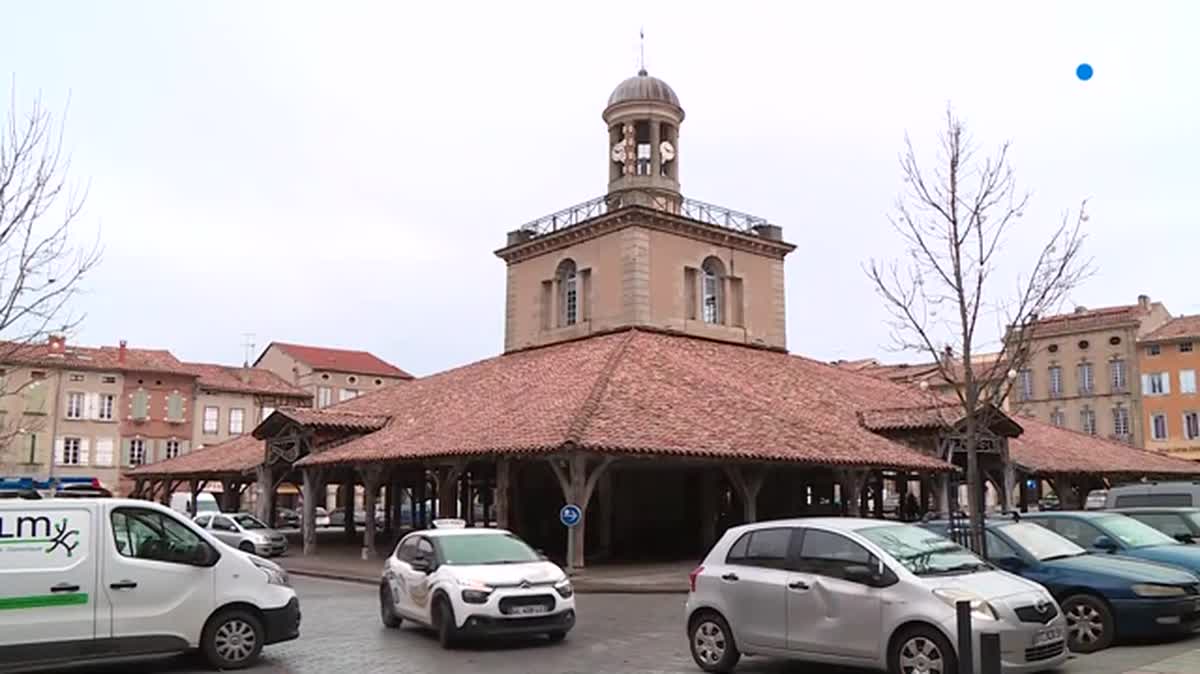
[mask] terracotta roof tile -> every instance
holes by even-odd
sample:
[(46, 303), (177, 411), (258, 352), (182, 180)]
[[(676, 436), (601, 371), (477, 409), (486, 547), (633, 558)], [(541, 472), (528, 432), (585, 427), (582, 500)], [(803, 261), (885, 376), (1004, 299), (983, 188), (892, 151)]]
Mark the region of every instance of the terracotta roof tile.
[(265, 458), (265, 443), (246, 433), (221, 443), (193, 450), (177, 457), (144, 465), (124, 471), (124, 478), (175, 476), (230, 474), (243, 474), (252, 472)]
[(1200, 314), (1191, 316), (1181, 316), (1172, 319), (1143, 337), (1138, 341), (1147, 342), (1164, 341), (1187, 338), (1200, 338)]
[(1031, 418), (1020, 417), (1015, 420), (1022, 426), (1024, 432), (1017, 438), (1010, 440), (1010, 453), (1013, 461), (1024, 469), (1038, 474), (1075, 473), (1155, 475), (1200, 475), (1200, 464), (1075, 431), (1057, 427)]
[(412, 379), (412, 375), (368, 352), (362, 351), (309, 346), (277, 342), (273, 342), (267, 347), (274, 346), (316, 370), (326, 370), (356, 374)]
[(52, 368), (65, 368), (87, 370), (151, 372), (188, 375), (193, 374), (189, 368), (177, 359), (168, 350), (131, 348), (125, 349), (125, 360), (121, 360), (119, 347), (84, 347), (66, 344), (62, 350), (53, 349), (49, 343), (26, 344), (0, 343), (0, 360), (7, 363)]
[(273, 413), (292, 420), (299, 424), (319, 428), (340, 429), (358, 431), (375, 431), (381, 429), (387, 424), (389, 417), (384, 415), (373, 415), (344, 410), (297, 408), (279, 408)]
[(1033, 324), (1033, 334), (1038, 337), (1046, 334), (1069, 333), (1094, 330), (1136, 322), (1149, 313), (1138, 305), (1128, 305), (1091, 309), (1041, 318)]
[(199, 376), (198, 384), (200, 388), (209, 390), (302, 398), (311, 399), (312, 395), (307, 391), (291, 384), (273, 372), (264, 369), (199, 363), (186, 363), (187, 367)]
[(335, 406), (332, 411), (392, 416), (390, 424), (382, 430), (302, 459), (301, 464), (340, 463), (379, 459), (402, 459), (501, 452), (550, 452), (566, 445), (600, 451), (738, 459), (781, 460), (820, 465), (871, 466), (947, 470), (949, 465), (862, 428), (856, 412), (880, 406), (880, 400), (920, 405), (928, 397), (880, 379), (849, 372), (818, 362), (773, 351), (638, 330), (629, 330), (555, 345), (511, 353), (371, 393)]

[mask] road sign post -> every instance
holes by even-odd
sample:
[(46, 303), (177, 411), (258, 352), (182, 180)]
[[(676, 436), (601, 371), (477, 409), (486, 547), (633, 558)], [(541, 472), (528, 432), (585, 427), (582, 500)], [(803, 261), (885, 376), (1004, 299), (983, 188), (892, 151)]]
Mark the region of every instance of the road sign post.
[(573, 530), (582, 520), (583, 514), (581, 509), (577, 506), (573, 504), (566, 504), (560, 509), (559, 516), (560, 523), (567, 528), (567, 574), (574, 574), (575, 538)]

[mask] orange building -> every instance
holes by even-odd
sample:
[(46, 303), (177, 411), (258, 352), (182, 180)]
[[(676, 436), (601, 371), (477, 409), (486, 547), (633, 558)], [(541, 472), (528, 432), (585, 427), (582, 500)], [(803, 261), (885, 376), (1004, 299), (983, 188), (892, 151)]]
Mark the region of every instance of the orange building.
[(1197, 373), (1200, 369), (1200, 316), (1186, 316), (1173, 319), (1138, 340), (1138, 357), (1140, 365), (1146, 448), (1164, 450), (1179, 457), (1200, 460), (1200, 396), (1197, 392)]

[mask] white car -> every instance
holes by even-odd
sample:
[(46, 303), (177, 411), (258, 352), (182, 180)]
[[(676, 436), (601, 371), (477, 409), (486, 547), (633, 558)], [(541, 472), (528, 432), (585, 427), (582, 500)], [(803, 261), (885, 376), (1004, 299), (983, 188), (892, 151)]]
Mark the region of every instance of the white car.
[(381, 620), (386, 627), (397, 628), (404, 619), (435, 629), (443, 646), (449, 649), (465, 637), (544, 634), (552, 641), (561, 641), (575, 624), (575, 603), (572, 585), (564, 572), (507, 530), (465, 527), (461, 520), (438, 520), (433, 529), (414, 532), (404, 537), (384, 565), (379, 591)]
[(1012, 674), (1053, 670), (1067, 660), (1064, 614), (1043, 586), (995, 568), (954, 542), (919, 527), (881, 520), (846, 518), (814, 518), (762, 522), (729, 529), (690, 577), (691, 589), (684, 609), (690, 649), (696, 663), (707, 672), (731, 672), (741, 655), (766, 655), (884, 670), (894, 674), (957, 674), (956, 602), (969, 601), (972, 611), (974, 671), (980, 671), (980, 633), (999, 634), (1002, 672)]

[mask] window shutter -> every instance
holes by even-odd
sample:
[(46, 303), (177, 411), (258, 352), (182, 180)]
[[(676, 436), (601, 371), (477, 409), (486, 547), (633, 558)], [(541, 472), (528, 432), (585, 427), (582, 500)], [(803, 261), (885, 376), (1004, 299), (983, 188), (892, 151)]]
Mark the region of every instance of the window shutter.
[(145, 390), (140, 389), (133, 394), (132, 403), (132, 417), (136, 420), (145, 420), (148, 416), (148, 396)]
[(84, 403), (83, 418), (91, 420), (98, 419), (98, 414), (99, 404), (98, 406), (99, 396), (95, 393), (89, 393), (85, 395)]
[(79, 459), (79, 463), (84, 466), (89, 465), (89, 446), (90, 442), (88, 438), (80, 438)]
[(172, 392), (168, 398), (168, 419), (174, 421), (182, 421), (183, 417), (183, 403), (182, 396), (176, 392)]
[(122, 447), (121, 465), (126, 466), (131, 465), (131, 440), (123, 438), (121, 441)]
[(1141, 377), (1142, 380), (1141, 385), (1143, 395), (1147, 395), (1151, 393), (1150, 378), (1150, 374), (1143, 374)]
[(46, 397), (46, 385), (44, 381), (38, 381), (30, 384), (24, 390), (25, 398), (26, 402), (25, 411), (29, 413), (40, 414), (45, 413)]
[(94, 464), (97, 466), (109, 466), (113, 465), (113, 442), (111, 438), (98, 438), (97, 440), (95, 460)]
[(53, 461), (55, 465), (63, 465), (64, 445), (64, 437), (57, 437), (54, 442), (54, 456)]
[(1180, 393), (1196, 393), (1196, 379), (1194, 370), (1182, 370), (1180, 373)]
[(1171, 372), (1162, 372), (1163, 394), (1166, 395), (1171, 393)]

